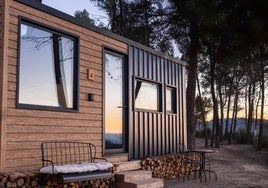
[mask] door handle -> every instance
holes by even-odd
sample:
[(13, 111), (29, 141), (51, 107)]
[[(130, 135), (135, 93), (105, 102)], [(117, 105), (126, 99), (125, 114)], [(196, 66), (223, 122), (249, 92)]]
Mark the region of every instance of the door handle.
[(127, 108), (127, 106), (117, 106), (117, 108)]

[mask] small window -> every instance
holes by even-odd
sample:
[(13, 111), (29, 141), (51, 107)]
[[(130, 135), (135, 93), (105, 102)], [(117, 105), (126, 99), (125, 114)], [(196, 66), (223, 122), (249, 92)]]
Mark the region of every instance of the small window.
[(160, 104), (159, 100), (160, 88), (159, 84), (145, 81), (140, 80), (136, 80), (135, 85), (135, 108), (138, 109), (143, 109), (156, 111), (160, 111)]
[(167, 87), (166, 90), (166, 111), (170, 113), (176, 113), (176, 89), (172, 87)]
[(34, 25), (25, 21), (21, 21), (20, 26), (20, 43), (19, 56), (18, 105), (20, 107), (50, 107), (58, 109), (66, 109), (77, 110), (77, 72), (78, 68), (77, 49), (77, 38), (54, 31), (38, 25)]

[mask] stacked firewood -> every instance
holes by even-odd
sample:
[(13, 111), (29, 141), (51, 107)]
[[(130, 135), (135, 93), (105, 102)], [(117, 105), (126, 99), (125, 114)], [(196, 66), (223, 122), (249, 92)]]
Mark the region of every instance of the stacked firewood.
[(113, 175), (112, 179), (108, 179), (104, 178), (105, 179), (100, 179), (85, 181), (69, 183), (62, 185), (62, 180), (60, 176), (54, 175), (46, 175), (41, 178), (44, 185), (42, 186), (45, 188), (86, 188), (90, 187), (99, 188), (108, 188), (109, 186), (110, 185), (114, 183), (115, 179), (114, 172), (115, 174), (115, 167), (113, 167), (110, 169), (113, 173)]
[[(62, 185), (62, 181), (60, 177), (53, 175), (55, 176), (50, 176), (46, 177), (47, 181), (43, 187), (46, 188), (82, 188), (87, 187), (104, 188), (108, 188), (111, 180), (109, 179), (102, 179), (94, 180), (79, 182), (70, 183)], [(32, 176), (24, 176), (26, 175), (21, 176), (17, 176), (5, 174), (1, 174), (0, 177), (0, 188), (36, 188), (40, 187), (38, 175)]]
[(101, 179), (93, 180), (78, 182), (67, 183), (63, 185), (62, 184), (62, 180), (59, 176), (53, 175), (48, 175), (43, 179), (45, 183), (46, 184), (42, 186), (45, 188), (85, 188), (89, 187), (100, 188), (108, 188), (111, 180), (109, 179)]
[(195, 160), (199, 160), (200, 155), (193, 153), (188, 153), (186, 154), (174, 154), (157, 157), (147, 157), (143, 160), (141, 161), (142, 169), (147, 170), (151, 170), (153, 174), (154, 177), (159, 178), (170, 180), (172, 179), (176, 179), (185, 175), (192, 174), (192, 173), (197, 171), (200, 166), (193, 163), (188, 163), (185, 161)]
[(28, 173), (21, 173), (15, 172), (17, 173), (6, 174), (8, 173), (1, 173), (0, 176), (0, 188), (37, 188), (38, 186), (38, 176), (37, 174), (26, 172)]
[[(109, 179), (100, 179), (87, 181), (70, 183), (62, 184), (62, 179), (57, 175), (49, 175), (41, 176), (40, 174), (36, 173), (25, 172), (21, 173), (16, 172), (14, 173), (0, 173), (0, 188), (38, 188), (40, 187), (40, 183), (41, 181), (44, 183), (43, 188), (84, 188), (88, 187), (101, 188), (108, 188), (110, 184), (112, 184), (115, 180), (115, 178)], [(115, 167), (114, 167), (110, 170), (112, 170), (114, 174), (115, 168)]]

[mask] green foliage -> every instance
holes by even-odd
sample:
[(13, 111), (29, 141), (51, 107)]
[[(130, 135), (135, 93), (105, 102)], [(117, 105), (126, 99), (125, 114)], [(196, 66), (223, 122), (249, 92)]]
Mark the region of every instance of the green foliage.
[(168, 23), (165, 21), (167, 18), (163, 5), (164, 3), (160, 1), (156, 0), (130, 1), (124, 0), (92, 0), (97, 4), (99, 8), (105, 11), (108, 15), (110, 20), (109, 25), (112, 32), (119, 34), (125, 37), (160, 51), (173, 55), (173, 50), (171, 41), (169, 37), (166, 33)]
[[(174, 41), (181, 53), (183, 60), (188, 61), (187, 98), (187, 120), (188, 136), (192, 135), (193, 131), (189, 134), (191, 128), (194, 128), (194, 107), (198, 100), (195, 100), (195, 96), (197, 73), (197, 67), (201, 76), (200, 82), (203, 88), (202, 96), (210, 97), (213, 92), (213, 103), (216, 110), (220, 103), (221, 110), (234, 111), (240, 111), (239, 98), (249, 96), (253, 93), (254, 88), (260, 88), (260, 73), (264, 68), (268, 66), (268, 31), (268, 24), (267, 20), (268, 14), (267, 8), (268, 0), (240, 0), (236, 1), (230, 0), (169, 0), (165, 1), (151, 0), (93, 0), (99, 7), (107, 13), (110, 19), (110, 27), (111, 31), (158, 50), (160, 50), (171, 55), (174, 53), (172, 46), (172, 41)], [(244, 130), (241, 130), (236, 136), (238, 142), (244, 143)], [(200, 106), (196, 105), (196, 112), (198, 118), (200, 115)], [(252, 118), (252, 113), (247, 115)], [(226, 104), (230, 105), (226, 110)], [(234, 119), (235, 113), (231, 113)], [(252, 108), (248, 105), (247, 110)]]
[(75, 17), (79, 19), (87, 22), (91, 24), (95, 25), (95, 21), (89, 17), (89, 14), (87, 10), (85, 8), (83, 11), (79, 10), (77, 10), (74, 14)]

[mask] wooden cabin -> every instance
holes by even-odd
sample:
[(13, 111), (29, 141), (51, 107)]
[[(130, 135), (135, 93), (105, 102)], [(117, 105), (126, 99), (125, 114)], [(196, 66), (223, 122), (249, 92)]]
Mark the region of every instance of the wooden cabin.
[(43, 4), (36, 0), (0, 0), (0, 115), (1, 132), (0, 137), (0, 172), (7, 172), (37, 170), (41, 167), (41, 158), (40, 143), (47, 141), (74, 141), (91, 142), (97, 146), (98, 156), (103, 156), (114, 162), (121, 162), (139, 159), (149, 156), (157, 156), (179, 152), (178, 145), (187, 145), (186, 122), (185, 68), (185, 63), (106, 30), (96, 27)]

